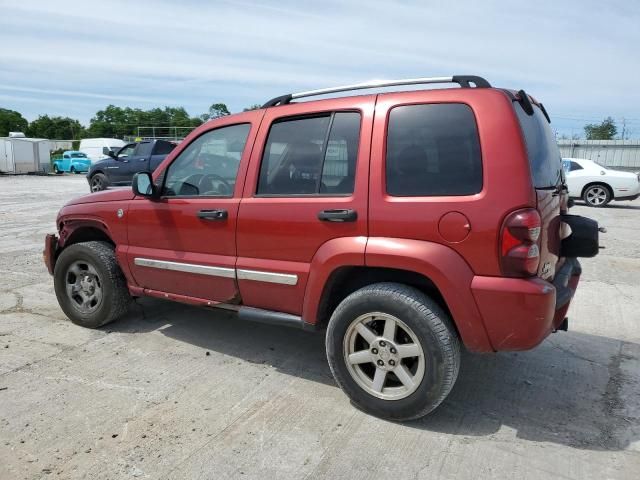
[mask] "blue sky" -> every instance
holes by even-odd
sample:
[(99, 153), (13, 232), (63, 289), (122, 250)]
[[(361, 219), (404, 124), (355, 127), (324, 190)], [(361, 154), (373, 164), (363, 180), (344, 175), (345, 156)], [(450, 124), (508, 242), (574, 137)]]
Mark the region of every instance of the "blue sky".
[(33, 1), (1, 1), (0, 32), (0, 106), (17, 110), (31, 120), (42, 114), (72, 116), (86, 125), (95, 112), (109, 104), (146, 108), (168, 105), (185, 107), (193, 116), (205, 112), (212, 102), (225, 102), (233, 112), (283, 93), (381, 78), (475, 74), (485, 76), (493, 85), (525, 90), (545, 103), (560, 134), (582, 133), (582, 125), (613, 115), (620, 126), (624, 117), (632, 137), (640, 138), (640, 91), (636, 82), (640, 77), (640, 1), (542, 0), (517, 2), (479, 1), (342, 1), (324, 0), (320, 2), (239, 0), (207, 1)]

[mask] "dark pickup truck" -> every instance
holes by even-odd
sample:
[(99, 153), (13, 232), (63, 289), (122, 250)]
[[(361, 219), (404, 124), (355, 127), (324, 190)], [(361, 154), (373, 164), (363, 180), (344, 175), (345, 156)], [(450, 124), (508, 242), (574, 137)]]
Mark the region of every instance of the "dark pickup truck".
[(177, 144), (163, 140), (146, 140), (125, 145), (116, 152), (111, 151), (105, 147), (104, 153), (110, 157), (92, 164), (86, 176), (92, 193), (103, 190), (110, 186), (130, 186), (134, 174), (143, 171), (153, 172), (156, 168), (176, 146)]

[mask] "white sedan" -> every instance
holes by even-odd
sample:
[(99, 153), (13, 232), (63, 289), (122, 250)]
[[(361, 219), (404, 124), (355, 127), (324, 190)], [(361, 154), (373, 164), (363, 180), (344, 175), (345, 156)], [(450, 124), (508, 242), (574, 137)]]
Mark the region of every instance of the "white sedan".
[(597, 207), (602, 207), (606, 205), (612, 200), (634, 200), (640, 197), (640, 174), (608, 169), (590, 160), (569, 158), (563, 158), (563, 168), (565, 172), (569, 193), (572, 198), (582, 198), (588, 206)]

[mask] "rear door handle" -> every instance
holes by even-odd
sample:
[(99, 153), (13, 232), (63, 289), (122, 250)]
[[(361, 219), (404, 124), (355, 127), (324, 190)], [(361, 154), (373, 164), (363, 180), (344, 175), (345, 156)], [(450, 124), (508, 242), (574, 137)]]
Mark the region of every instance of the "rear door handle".
[(226, 220), (228, 217), (228, 211), (224, 209), (214, 209), (212, 210), (201, 210), (197, 212), (197, 217), (204, 220)]
[(329, 209), (318, 212), (318, 219), (322, 221), (337, 222), (352, 222), (357, 220), (357, 211), (350, 209)]

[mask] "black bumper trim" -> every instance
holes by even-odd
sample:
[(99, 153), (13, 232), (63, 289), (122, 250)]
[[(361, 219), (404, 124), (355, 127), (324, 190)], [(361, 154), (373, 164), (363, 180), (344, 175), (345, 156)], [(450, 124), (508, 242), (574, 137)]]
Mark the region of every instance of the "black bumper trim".
[(626, 196), (622, 196), (614, 197), (614, 200), (617, 201), (632, 201), (637, 199), (640, 198), (640, 194), (634, 194), (636, 195)]

